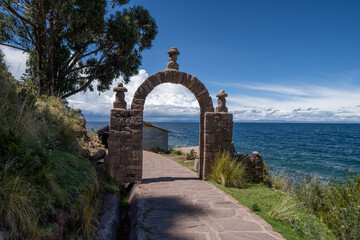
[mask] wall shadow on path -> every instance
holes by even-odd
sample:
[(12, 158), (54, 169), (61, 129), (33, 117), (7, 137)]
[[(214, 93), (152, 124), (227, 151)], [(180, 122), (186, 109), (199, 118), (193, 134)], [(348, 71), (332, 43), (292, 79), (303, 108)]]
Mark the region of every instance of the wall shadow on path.
[[(167, 188), (154, 189), (154, 191), (144, 191), (136, 195), (131, 201), (131, 232), (129, 240), (138, 239), (168, 240), (177, 239), (189, 240), (198, 239), (206, 239), (206, 233), (210, 231), (209, 226), (199, 219), (208, 215), (205, 210), (209, 206), (205, 199), (195, 203), (193, 201), (196, 191), (192, 189), (192, 185), (186, 184), (189, 185), (189, 191), (183, 189), (181, 195), (175, 195), (174, 192), (178, 191), (174, 185)], [(186, 178), (158, 177), (160, 178), (144, 179), (141, 185), (156, 182), (164, 182), (180, 180), (200, 180), (197, 178)]]
[(157, 178), (147, 178), (142, 180), (142, 184), (145, 184), (157, 182), (171, 182), (179, 180), (199, 180), (199, 178), (197, 177), (159, 177)]

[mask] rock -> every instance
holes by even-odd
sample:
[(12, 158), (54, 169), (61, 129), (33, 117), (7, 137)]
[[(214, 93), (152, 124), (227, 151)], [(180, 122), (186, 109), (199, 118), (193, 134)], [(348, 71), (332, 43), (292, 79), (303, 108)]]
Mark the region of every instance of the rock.
[(200, 163), (199, 162), (199, 158), (196, 158), (194, 161), (194, 167), (193, 167), (195, 171), (199, 171)]
[(99, 163), (98, 165), (98, 162), (95, 166), (97, 172), (100, 173), (106, 173), (106, 167), (104, 163)]
[(10, 237), (10, 235), (8, 231), (1, 229), (0, 230), (0, 240), (8, 240)]
[(90, 157), (90, 160), (93, 161), (97, 161), (101, 159), (105, 158), (106, 154), (106, 151), (103, 149), (99, 149), (101, 150), (98, 150), (95, 154)]
[(95, 238), (97, 240), (114, 240), (118, 239), (118, 230), (120, 223), (120, 218), (119, 214), (120, 210), (120, 203), (119, 205), (120, 198), (119, 194), (112, 193), (110, 194), (106, 194), (103, 198), (101, 202), (100, 211), (100, 227)]
[(54, 143), (55, 146), (60, 146), (64, 144), (60, 141), (60, 140), (56, 140)]

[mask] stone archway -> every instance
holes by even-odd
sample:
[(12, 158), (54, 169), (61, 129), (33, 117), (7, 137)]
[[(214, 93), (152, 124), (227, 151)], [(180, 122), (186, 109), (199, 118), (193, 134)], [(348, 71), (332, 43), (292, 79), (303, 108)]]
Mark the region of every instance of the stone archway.
[(115, 175), (119, 182), (126, 183), (141, 181), (142, 177), (142, 128), (144, 104), (147, 96), (155, 87), (163, 83), (168, 83), (181, 84), (190, 90), (196, 98), (200, 106), (199, 135), (200, 163), (199, 178), (206, 180), (210, 165), (214, 158), (216, 153), (222, 150), (232, 151), (232, 127), (233, 129), (232, 114), (227, 114), (227, 109), (225, 105), (225, 98), (227, 95), (223, 90), (219, 92), (217, 112), (215, 114), (211, 96), (202, 82), (192, 75), (179, 71), (179, 66), (176, 61), (179, 54), (176, 48), (171, 48), (168, 52), (169, 56), (169, 60), (165, 71), (157, 72), (146, 79), (139, 87), (135, 93), (132, 102), (130, 111), (126, 109), (125, 95), (124, 94), (127, 90), (121, 84), (113, 90), (117, 92), (114, 107), (111, 111), (109, 155), (110, 158), (108, 166), (111, 175)]

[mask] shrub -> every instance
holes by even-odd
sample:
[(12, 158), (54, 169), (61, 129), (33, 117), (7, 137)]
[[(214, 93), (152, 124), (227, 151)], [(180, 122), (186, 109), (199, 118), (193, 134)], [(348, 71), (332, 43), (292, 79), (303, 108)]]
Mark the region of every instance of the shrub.
[(164, 150), (160, 149), (162, 148), (157, 147), (153, 147), (153, 149), (152, 147), (150, 151), (156, 153), (164, 153)]
[(302, 178), (300, 184), (295, 191), (295, 194), (298, 200), (304, 204), (307, 208), (311, 210), (319, 216), (322, 215), (322, 212), (327, 210), (326, 204), (328, 192), (328, 185), (322, 180), (317, 177), (313, 177), (307, 176)]
[(329, 192), (327, 200), (327, 203), (329, 210), (326, 215), (326, 218), (329, 225), (334, 231), (342, 239), (360, 239), (360, 175), (358, 174), (351, 177), (349, 175), (349, 170), (346, 171), (347, 177), (345, 180), (340, 180), (335, 177), (336, 182), (329, 183)]
[(278, 173), (273, 173), (269, 174), (269, 179), (270, 183), (267, 184), (270, 185), (274, 188), (280, 190), (290, 193), (292, 193), (294, 189), (294, 185), (291, 179), (283, 172), (276, 172)]
[(189, 153), (186, 154), (186, 159), (189, 160), (195, 160), (197, 155), (194, 149), (191, 149)]
[(223, 152), (218, 154), (214, 161), (214, 162), (210, 169), (210, 177), (214, 179), (217, 182), (227, 187), (243, 188), (247, 185), (246, 176), (245, 166), (241, 163), (236, 161), (236, 159), (228, 152)]
[(173, 147), (171, 147), (168, 151), (167, 153), (169, 154), (182, 155), (182, 152), (179, 150), (177, 150)]

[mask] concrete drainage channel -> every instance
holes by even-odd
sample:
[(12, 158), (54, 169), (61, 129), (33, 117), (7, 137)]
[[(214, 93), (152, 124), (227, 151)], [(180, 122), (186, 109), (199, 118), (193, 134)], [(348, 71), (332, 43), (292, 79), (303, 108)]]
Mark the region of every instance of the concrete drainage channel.
[(130, 223), (129, 216), (130, 206), (128, 200), (129, 193), (132, 189), (132, 185), (130, 185), (125, 188), (123, 188), (120, 194), (118, 192), (117, 194), (113, 193), (104, 195), (100, 205), (100, 227), (98, 231), (95, 240), (128, 240), (130, 232)]

